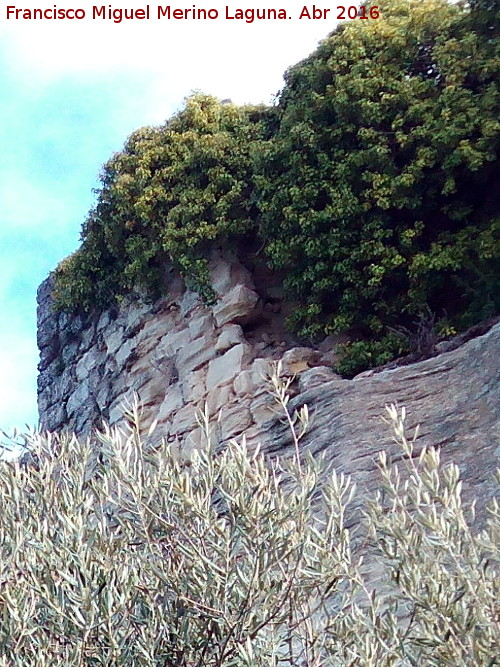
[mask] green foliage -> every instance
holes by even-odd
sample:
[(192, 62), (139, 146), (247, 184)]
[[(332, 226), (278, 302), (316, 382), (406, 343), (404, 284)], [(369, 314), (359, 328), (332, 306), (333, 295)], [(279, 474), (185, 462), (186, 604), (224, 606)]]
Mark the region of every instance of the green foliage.
[[(287, 286), (301, 304), (293, 319), (293, 326), (308, 336), (350, 329), (382, 345), (383, 327), (406, 322), (427, 306), (436, 312), (445, 308), (451, 322), (464, 326), (499, 309), (498, 270), (500, 255), (498, 156), (500, 141), (500, 65), (498, 39), (482, 14), (438, 0), (390, 0), (382, 7), (380, 20), (342, 23), (311, 56), (288, 71), (279, 107), (281, 125), (261, 156), (259, 185), (262, 216), (261, 230), (272, 267), (288, 270)], [(360, 355), (362, 346), (352, 347)]]
[(377, 19), (343, 22), (311, 56), (286, 72), (286, 85), (276, 108), (228, 106), (202, 94), (187, 99), (186, 107), (162, 127), (140, 129), (104, 167), (97, 205), (82, 228), (82, 246), (56, 269), (55, 301), (58, 308), (99, 308), (134, 290), (156, 297), (163, 290), (165, 263), (169, 261), (208, 304), (214, 300), (206, 260), (214, 244), (240, 244), (248, 235), (259, 236), (270, 266), (283, 272), (289, 295), (300, 304), (287, 323), (306, 340), (346, 330), (360, 340), (349, 348), (341, 365), (351, 373), (397, 354), (397, 346), (388, 331), (396, 325), (410, 326), (416, 314), (429, 310), (446, 319), (450, 330), (461, 330), (500, 311), (500, 205), (499, 201), (500, 93), (499, 9), (492, 0), (471, 0), (469, 5), (436, 0), (386, 0)]
[(208, 278), (206, 255), (216, 241), (227, 241), (254, 231), (256, 223), (256, 209), (253, 199), (251, 153), (253, 145), (265, 132), (265, 109), (222, 104), (213, 97), (197, 94), (187, 99), (185, 108), (161, 127), (140, 129), (130, 137), (121, 153), (116, 154), (103, 168), (97, 205), (83, 226), (81, 246), (74, 255), (60, 265), (56, 273), (55, 303), (61, 308), (82, 307), (87, 310), (109, 304), (113, 298), (137, 289), (156, 297), (161, 290), (165, 263), (170, 260), (190, 286), (202, 293), (208, 302), (213, 297)]
[[(127, 426), (103, 430), (97, 443), (64, 435), (29, 436), (31, 463), (1, 462), (0, 569), (0, 667), (158, 667), (278, 667), (282, 665), (391, 667), (493, 665), (499, 649), (500, 511), (494, 500), (487, 529), (478, 534), (465, 519), (458, 466), (441, 467), (438, 451), (431, 449), (417, 457), (404, 432), (404, 411), (388, 410), (400, 451), (401, 470), (391, 467), (385, 450), (380, 456), (380, 478), (384, 495), (362, 499), (366, 523), (350, 529), (349, 508), (355, 489), (350, 480), (327, 469), (323, 458), (302, 457), (297, 446), (294, 460), (269, 460), (234, 441), (218, 455), (208, 446), (185, 464), (165, 442), (153, 449), (143, 440), (137, 404), (125, 413)], [(307, 412), (288, 414), (286, 388), (276, 376), (272, 381), (297, 445), (307, 423)], [(205, 417), (207, 443), (210, 439), (209, 423)], [(366, 562), (360, 559), (360, 537)], [(382, 585), (374, 587), (373, 572)]]
[(380, 339), (372, 340), (361, 340), (339, 345), (337, 348), (340, 358), (335, 367), (336, 372), (346, 377), (352, 377), (361, 372), (367, 369), (380, 366), (410, 351), (408, 344), (400, 337), (393, 333), (389, 333)]

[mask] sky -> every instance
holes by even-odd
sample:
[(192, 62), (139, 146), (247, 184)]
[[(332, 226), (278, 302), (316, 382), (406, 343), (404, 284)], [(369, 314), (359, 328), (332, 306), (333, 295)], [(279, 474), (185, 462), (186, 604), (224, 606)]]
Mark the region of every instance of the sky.
[[(182, 107), (185, 97), (197, 90), (239, 103), (271, 103), (283, 84), (282, 74), (290, 66), (307, 56), (336, 25), (336, 16), (333, 10), (317, 19), (300, 18), (305, 0), (227, 0), (227, 6), (216, 0), (203, 0), (195, 4), (175, 0), (170, 9), (217, 9), (216, 20), (157, 18), (158, 4), (149, 4), (150, 19), (138, 19), (147, 6), (139, 0), (94, 6), (99, 7), (134, 10), (136, 18), (119, 22), (92, 16), (94, 4), (89, 0), (22, 0), (18, 6), (5, 0), (0, 9), (0, 430), (10, 435), (15, 427), (22, 432), (37, 426), (36, 389), (38, 354), (36, 343), (36, 289), (58, 262), (78, 247), (80, 228), (94, 200), (100, 168), (138, 127), (160, 124)], [(28, 19), (28, 14), (14, 9), (83, 9), (83, 19)], [(237, 9), (284, 8), (287, 19), (245, 21), (234, 17)], [(317, 8), (333, 7), (319, 2)]]

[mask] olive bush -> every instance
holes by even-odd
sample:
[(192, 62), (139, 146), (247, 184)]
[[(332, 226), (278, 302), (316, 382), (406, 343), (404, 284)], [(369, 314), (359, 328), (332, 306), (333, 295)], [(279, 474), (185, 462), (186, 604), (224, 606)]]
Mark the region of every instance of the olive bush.
[(371, 548), (366, 564), (354, 529), (347, 528), (346, 515), (356, 489), (350, 480), (328, 469), (324, 459), (314, 459), (301, 453), (301, 438), (307, 426), (308, 410), (289, 414), (286, 386), (275, 374), (272, 389), (290, 427), (295, 448), (293, 457), (269, 461), (259, 449), (250, 451), (243, 438), (221, 450), (214, 446), (207, 415), (199, 415), (207, 435), (207, 446), (184, 461), (165, 443), (148, 445), (148, 434), (142, 435), (137, 403), (127, 410), (123, 427), (103, 428), (94, 442), (60, 434), (31, 435), (29, 458), (0, 463), (0, 665), (31, 667), (98, 665), (251, 667), (277, 665), (337, 666), (493, 666), (500, 649), (499, 564), (500, 508), (496, 501), (492, 505), (487, 529), (477, 533), (466, 520), (461, 501), (458, 467), (440, 465), (438, 450), (428, 449), (415, 456), (414, 441), (405, 437), (403, 413), (390, 406), (387, 413), (402, 451), (406, 474), (392, 465), (383, 451), (379, 457), (383, 495), (365, 500), (365, 519), (360, 525)]

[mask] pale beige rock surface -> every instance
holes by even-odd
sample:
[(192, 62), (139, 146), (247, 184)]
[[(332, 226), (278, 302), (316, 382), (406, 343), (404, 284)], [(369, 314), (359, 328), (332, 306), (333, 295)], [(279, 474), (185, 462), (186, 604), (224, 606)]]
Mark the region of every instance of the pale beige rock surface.
[(210, 415), (221, 422), (214, 426), (214, 437), (223, 448), (228, 438), (245, 435), (253, 448), (260, 439), (268, 455), (293, 455), (294, 449), (275, 402), (262, 386), (274, 363), (281, 360), (284, 373), (292, 377), (290, 408), (295, 410), (307, 403), (311, 417), (310, 428), (300, 445), (314, 454), (323, 452), (338, 471), (353, 475), (362, 493), (379, 489), (376, 461), (380, 449), (396, 454), (390, 430), (382, 420), (385, 404), (394, 403), (406, 407), (410, 432), (418, 422), (422, 428), (416, 446), (435, 445), (441, 449), (444, 461), (456, 461), (463, 473), (465, 502), (480, 494), (482, 507), (493, 494), (492, 476), (500, 455), (500, 323), (494, 324), (490, 330), (453, 350), (453, 344), (440, 345), (441, 355), (412, 365), (366, 373), (352, 380), (341, 380), (324, 361), (335, 357), (335, 344), (346, 339), (332, 336), (315, 347), (306, 347), (283, 329), (287, 307), (266, 270), (253, 275), (233, 256), (225, 259), (218, 256), (210, 267), (219, 302), (210, 308), (202, 304), (197, 294), (186, 289), (178, 278), (172, 278), (170, 295), (151, 305), (131, 301), (93, 317), (51, 312), (51, 278), (39, 287), (38, 338), (40, 353), (38, 392), (41, 427), (48, 430), (66, 429), (84, 436), (105, 420), (114, 424), (120, 423), (123, 401), (132, 399), (136, 391), (142, 405), (145, 430), (157, 418), (158, 424), (152, 437), (168, 439), (185, 455), (203, 441), (195, 415), (207, 403)]
[(257, 293), (244, 285), (237, 285), (221, 298), (214, 308), (214, 316), (218, 327), (231, 322), (236, 323), (244, 323), (255, 317), (257, 305), (259, 301), (259, 297)]
[(206, 384), (209, 391), (214, 389), (220, 385), (232, 382), (236, 376), (244, 370), (253, 357), (251, 346), (245, 343), (234, 346), (222, 355), (214, 359), (209, 362)]

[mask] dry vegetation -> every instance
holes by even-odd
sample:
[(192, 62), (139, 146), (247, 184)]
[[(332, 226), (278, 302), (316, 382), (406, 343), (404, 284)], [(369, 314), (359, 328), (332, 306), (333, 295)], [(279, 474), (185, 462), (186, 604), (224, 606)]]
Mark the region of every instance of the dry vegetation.
[[(64, 435), (31, 437), (31, 463), (3, 462), (0, 466), (2, 509), (0, 521), (0, 665), (31, 667), (97, 665), (201, 667), (340, 666), (490, 666), (498, 664), (500, 629), (499, 561), (500, 508), (497, 502), (491, 507), (487, 529), (478, 534), (465, 519), (457, 466), (441, 467), (438, 452), (431, 449), (414, 456), (413, 441), (404, 436), (404, 412), (388, 407), (388, 417), (404, 455), (400, 471), (380, 454), (383, 493), (365, 503), (365, 529), (372, 544), (371, 568), (384, 577), (383, 592), (375, 593), (344, 517), (355, 490), (351, 481), (328, 470), (324, 461), (300, 456), (300, 437), (307, 425), (307, 411), (292, 416), (287, 409), (286, 384), (275, 374), (271, 387), (291, 427), (296, 447), (294, 460), (267, 461), (261, 452), (249, 452), (244, 441), (231, 443), (224, 451), (205, 450), (195, 454), (189, 464), (180, 462), (166, 444), (152, 450), (140, 435), (138, 406), (130, 407), (125, 427), (103, 430), (95, 444)], [(210, 429), (206, 416), (200, 415), (208, 434)]]

